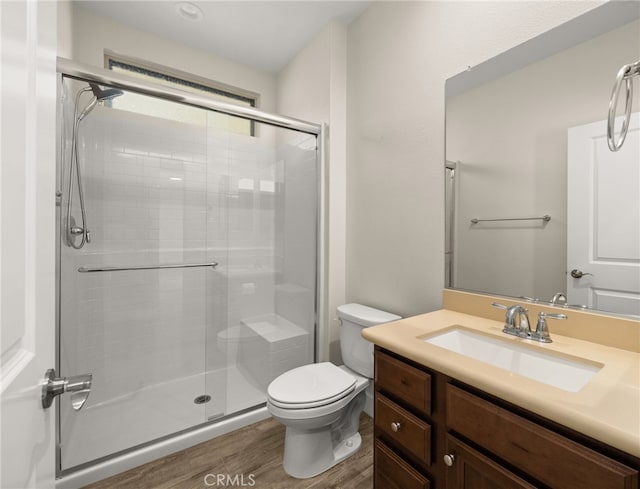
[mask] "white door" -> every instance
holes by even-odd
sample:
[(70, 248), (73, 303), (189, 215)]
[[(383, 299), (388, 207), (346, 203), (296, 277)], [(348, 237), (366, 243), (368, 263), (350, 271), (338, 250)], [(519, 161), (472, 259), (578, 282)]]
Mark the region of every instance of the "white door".
[(46, 370), (54, 367), (55, 320), (55, 170), (56, 44), (56, 2), (21, 1), (0, 1), (0, 110), (0, 381), (0, 485), (3, 489), (24, 488), (50, 488), (54, 487), (55, 469), (54, 451), (55, 427), (54, 409), (43, 410), (41, 402), (42, 381)]
[[(626, 141), (620, 151), (614, 153), (608, 149), (606, 139), (606, 120), (572, 128), (568, 132), (568, 185), (567, 288), (569, 303), (585, 305), (601, 310), (640, 316), (640, 114), (635, 112), (632, 116)], [(617, 121), (616, 127), (621, 127), (621, 121)]]

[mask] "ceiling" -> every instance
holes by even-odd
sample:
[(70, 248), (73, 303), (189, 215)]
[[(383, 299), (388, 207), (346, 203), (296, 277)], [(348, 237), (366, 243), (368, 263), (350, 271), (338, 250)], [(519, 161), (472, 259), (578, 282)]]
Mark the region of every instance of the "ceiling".
[(75, 5), (147, 32), (242, 63), (260, 70), (272, 73), (280, 71), (304, 45), (332, 19), (348, 23), (358, 17), (372, 2), (367, 0), (347, 1), (313, 0), (265, 1), (239, 0), (225, 1), (203, 0), (190, 0), (191, 4), (196, 5), (202, 12), (203, 18), (197, 21), (182, 17), (178, 12), (176, 1), (164, 0), (121, 1), (117, 0), (75, 0)]

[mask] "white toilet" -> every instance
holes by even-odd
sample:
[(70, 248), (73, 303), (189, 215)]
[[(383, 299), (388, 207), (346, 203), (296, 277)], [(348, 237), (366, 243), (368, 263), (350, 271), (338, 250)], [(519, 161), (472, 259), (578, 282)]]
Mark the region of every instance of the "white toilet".
[(360, 414), (368, 403), (368, 414), (373, 413), (371, 387), (368, 396), (366, 390), (370, 385), (373, 377), (373, 345), (360, 336), (363, 328), (400, 319), (399, 316), (358, 304), (347, 304), (338, 307), (337, 312), (342, 324), (340, 331), (340, 341), (342, 357), (345, 365), (339, 367), (327, 362), (307, 365), (285, 372), (270, 383), (267, 393), (267, 407), (274, 418), (286, 426), (283, 467), (288, 474), (297, 478), (310, 478), (323, 472), (355, 453), (360, 448), (361, 438), (358, 432)]

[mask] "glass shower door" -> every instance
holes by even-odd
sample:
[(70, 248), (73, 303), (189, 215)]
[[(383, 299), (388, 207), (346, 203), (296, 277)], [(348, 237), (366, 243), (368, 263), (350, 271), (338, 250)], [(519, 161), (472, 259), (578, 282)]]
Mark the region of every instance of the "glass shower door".
[[(227, 324), (222, 330), (208, 329), (207, 380), (213, 383), (226, 379), (226, 403), (223, 407), (214, 403), (207, 404), (207, 418), (213, 419), (265, 404), (268, 384), (285, 371), (314, 361), (318, 181), (316, 136), (256, 123), (256, 137), (227, 132), (228, 145), (223, 155), (221, 145), (215, 143), (218, 130), (209, 128), (208, 151), (211, 159), (225, 162), (210, 170), (210, 180), (221, 178), (227, 197), (220, 202), (227, 209), (221, 213), (226, 217), (228, 256), (227, 262), (216, 269), (211, 277), (226, 286), (211, 296), (211, 300), (225, 303), (212, 310), (224, 311), (224, 317), (217, 318), (216, 324)], [(211, 223), (208, 228), (210, 245), (214, 245), (217, 228)], [(226, 362), (222, 364), (217, 358), (221, 353)]]
[[(60, 459), (63, 472), (265, 404), (268, 383), (283, 372), (314, 361), (315, 333), (318, 178), (317, 137), (253, 121), (250, 134), (239, 134), (234, 117), (126, 92), (104, 92), (117, 98), (111, 103), (92, 105), (89, 91), (80, 93), (88, 84), (63, 78), (63, 141), (59, 167), (60, 210), (59, 271), (59, 375), (93, 374), (92, 392), (82, 410), (74, 411), (68, 397), (60, 397)], [(144, 114), (146, 106), (158, 102), (165, 108)], [(84, 219), (78, 192), (78, 179), (84, 191)], [(76, 164), (82, 178), (71, 165), (75, 139), (77, 146)], [(80, 247), (86, 227), (89, 240)]]
[[(65, 92), (74, 95), (64, 99), (65, 146), (60, 175), (63, 198), (61, 204), (59, 344), (60, 375), (93, 374), (93, 385), (88, 401), (80, 411), (73, 410), (67, 397), (61, 397), (60, 423), (61, 469), (65, 470), (201, 424), (205, 419), (205, 366), (206, 330), (215, 319), (208, 308), (214, 262), (226, 262), (226, 245), (213, 249), (207, 245), (209, 182), (207, 176), (207, 125), (156, 117), (98, 105), (82, 119), (77, 130), (78, 166), (81, 170), (86, 219), (83, 224), (75, 176), (69, 178), (74, 121), (74, 99), (80, 83), (65, 80)], [(90, 240), (80, 250), (70, 246), (70, 239), (77, 246), (81, 238), (67, 235), (67, 225), (84, 226), (90, 231)], [(71, 223), (66, 223), (67, 190), (70, 181), (72, 185)], [(226, 386), (216, 384), (214, 392), (225, 393)], [(226, 240), (225, 233), (216, 235), (221, 244)]]

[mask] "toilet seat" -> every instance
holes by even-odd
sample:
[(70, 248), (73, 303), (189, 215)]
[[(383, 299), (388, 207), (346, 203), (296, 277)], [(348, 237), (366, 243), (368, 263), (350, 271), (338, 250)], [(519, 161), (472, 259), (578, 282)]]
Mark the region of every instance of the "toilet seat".
[(284, 409), (303, 409), (319, 407), (333, 403), (347, 396), (353, 392), (356, 386), (356, 378), (329, 362), (305, 365), (286, 372), (274, 380), (268, 387), (268, 395), (270, 403)]

